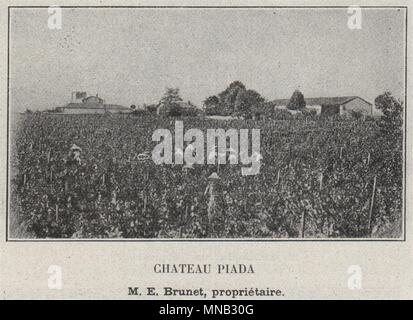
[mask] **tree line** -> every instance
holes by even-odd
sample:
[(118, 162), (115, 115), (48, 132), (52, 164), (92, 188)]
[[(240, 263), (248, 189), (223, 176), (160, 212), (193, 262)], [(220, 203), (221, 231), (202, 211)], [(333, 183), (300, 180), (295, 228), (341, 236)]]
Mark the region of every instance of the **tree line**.
[[(166, 91), (157, 104), (143, 105), (143, 108), (138, 108), (134, 105), (131, 106), (134, 114), (141, 114), (148, 113), (171, 117), (204, 115), (209, 116), (231, 116), (236, 118), (249, 119), (257, 119), (270, 118), (286, 120), (303, 117), (308, 117), (315, 118), (316, 114), (315, 110), (307, 109), (305, 98), (302, 92), (298, 89), (294, 91), (286, 106), (286, 110), (274, 110), (274, 106), (255, 90), (249, 89), (240, 81), (234, 81), (224, 90), (218, 94), (207, 97), (203, 102), (203, 108), (199, 108), (189, 101), (185, 102), (181, 96), (179, 88), (166, 88)], [(380, 124), (388, 129), (401, 126), (402, 118), (403, 103), (395, 98), (390, 92), (386, 92), (376, 97), (374, 102), (376, 109), (381, 111), (382, 115)], [(353, 111), (351, 115), (356, 119), (363, 117), (362, 113)], [(292, 115), (290, 111), (295, 111), (296, 116)]]

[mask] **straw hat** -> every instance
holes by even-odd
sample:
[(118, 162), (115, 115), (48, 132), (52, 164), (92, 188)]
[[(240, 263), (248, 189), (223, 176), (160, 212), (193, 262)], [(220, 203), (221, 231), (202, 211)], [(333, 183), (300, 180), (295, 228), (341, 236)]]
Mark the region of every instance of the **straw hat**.
[(69, 149), (72, 151), (76, 151), (76, 150), (81, 152), (82, 150), (80, 147), (75, 144), (72, 144), (71, 148)]
[(213, 181), (215, 180), (219, 180), (220, 178), (216, 172), (213, 172), (208, 178), (208, 179)]

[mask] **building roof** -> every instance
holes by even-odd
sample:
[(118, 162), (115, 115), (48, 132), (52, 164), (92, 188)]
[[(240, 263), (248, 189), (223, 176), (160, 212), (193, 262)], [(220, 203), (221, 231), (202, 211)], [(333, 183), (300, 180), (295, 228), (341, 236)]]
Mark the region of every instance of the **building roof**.
[(82, 99), (83, 104), (84, 103), (88, 103), (89, 100), (94, 101), (98, 100), (99, 102), (103, 102), (103, 99), (97, 96), (97, 95), (95, 96), (89, 96)]
[[(347, 103), (357, 98), (358, 98), (371, 105), (371, 103), (357, 96), (344, 96), (342, 97), (323, 97), (309, 98), (305, 98), (306, 104), (309, 105), (342, 105)], [(277, 99), (270, 102), (273, 106), (286, 106), (288, 103), (290, 99)]]
[(63, 108), (74, 109), (96, 109), (115, 110), (129, 110), (130, 108), (124, 106), (112, 104), (101, 104), (83, 103), (69, 103)]

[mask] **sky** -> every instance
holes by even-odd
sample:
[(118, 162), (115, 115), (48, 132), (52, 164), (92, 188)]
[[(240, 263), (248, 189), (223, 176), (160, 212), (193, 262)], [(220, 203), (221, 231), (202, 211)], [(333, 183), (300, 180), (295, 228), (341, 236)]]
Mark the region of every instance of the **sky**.
[(361, 29), (350, 29), (347, 24), (350, 14), (344, 9), (144, 9), (107, 8), (93, 9), (62, 8), (62, 28), (54, 31), (48, 28), (49, 15), (47, 8), (11, 8), (10, 23), (10, 111), (15, 112), (53, 108), (70, 102), (72, 91), (85, 91), (90, 95), (99, 94), (106, 102), (124, 105), (157, 103), (167, 87), (178, 87), (184, 100), (189, 100), (200, 107), (205, 98), (223, 91), (231, 82), (237, 80), (243, 82), (248, 89), (254, 89), (268, 100), (290, 97), (295, 89), (299, 89), (306, 97), (357, 95), (373, 103), (375, 97), (385, 91), (391, 91), (395, 97), (404, 100), (404, 83), (405, 13), (403, 9), (362, 9)]

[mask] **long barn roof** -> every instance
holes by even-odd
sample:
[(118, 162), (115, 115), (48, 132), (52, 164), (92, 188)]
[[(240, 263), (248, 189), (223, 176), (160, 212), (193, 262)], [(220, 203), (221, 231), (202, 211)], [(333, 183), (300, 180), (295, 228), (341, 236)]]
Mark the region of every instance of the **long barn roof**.
[[(307, 105), (342, 105), (347, 103), (357, 98), (358, 98), (371, 105), (371, 103), (357, 96), (345, 96), (341, 97), (325, 97), (305, 98), (305, 100)], [(274, 106), (286, 106), (288, 103), (290, 99), (277, 99), (275, 100), (269, 102), (269, 103)]]

